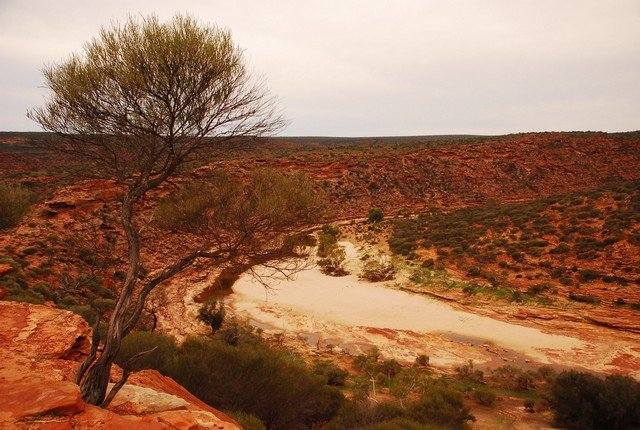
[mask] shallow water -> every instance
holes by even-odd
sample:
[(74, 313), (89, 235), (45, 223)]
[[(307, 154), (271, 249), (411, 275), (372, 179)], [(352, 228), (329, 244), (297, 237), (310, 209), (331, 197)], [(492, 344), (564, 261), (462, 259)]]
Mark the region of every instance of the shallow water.
[[(272, 290), (267, 291), (249, 275), (242, 276), (233, 287), (234, 293), (230, 298), (231, 304), (236, 311), (253, 319), (277, 326), (285, 330), (293, 328), (287, 326), (286, 317), (303, 317), (315, 325), (331, 324), (348, 327), (355, 326), (443, 334), (449, 338), (471, 338), (480, 339), (527, 355), (539, 361), (546, 362), (546, 356), (542, 350), (568, 351), (582, 346), (582, 342), (575, 338), (545, 333), (537, 329), (501, 321), (467, 312), (458, 310), (447, 304), (427, 297), (359, 280), (356, 275), (337, 277), (326, 276), (317, 268), (311, 268), (296, 275), (294, 279), (274, 281)], [(357, 253), (352, 243), (344, 242), (352, 266), (357, 260)]]

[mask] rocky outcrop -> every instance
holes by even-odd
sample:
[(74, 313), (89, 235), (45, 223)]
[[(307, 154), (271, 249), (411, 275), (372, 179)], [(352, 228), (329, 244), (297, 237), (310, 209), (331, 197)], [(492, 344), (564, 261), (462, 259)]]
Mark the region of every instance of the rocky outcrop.
[(79, 364), (87, 353), (91, 330), (82, 318), (70, 312), (44, 306), (10, 302), (0, 302), (0, 417), (0, 429), (87, 429), (146, 429), (212, 429), (239, 430), (240, 426), (227, 416), (202, 402), (170, 378), (166, 377), (155, 371), (144, 371), (132, 374), (129, 381), (117, 395), (108, 410), (82, 403), (79, 387), (71, 381)]

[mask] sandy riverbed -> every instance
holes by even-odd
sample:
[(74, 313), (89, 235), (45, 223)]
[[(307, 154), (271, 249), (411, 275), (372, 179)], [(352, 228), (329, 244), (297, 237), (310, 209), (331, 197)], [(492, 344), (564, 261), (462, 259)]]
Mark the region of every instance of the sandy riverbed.
[(238, 315), (252, 321), (257, 325), (286, 333), (301, 333), (312, 340), (330, 339), (342, 346), (372, 343), (400, 359), (409, 359), (422, 350), (429, 351), (436, 360), (440, 357), (441, 364), (457, 364), (471, 358), (487, 362), (491, 357), (476, 353), (466, 358), (470, 351), (462, 351), (458, 354), (439, 352), (440, 348), (468, 347), (470, 342), (516, 352), (540, 363), (555, 363), (558, 356), (575, 355), (586, 346), (584, 342), (573, 337), (547, 333), (535, 328), (497, 320), (456, 309), (449, 305), (430, 298), (357, 279), (358, 253), (352, 242), (340, 242), (346, 248), (349, 268), (353, 274), (341, 277), (326, 276), (316, 267), (302, 271), (292, 279), (272, 282), (272, 289), (267, 291), (251, 276), (242, 276), (233, 287), (234, 294), (229, 297), (229, 303)]

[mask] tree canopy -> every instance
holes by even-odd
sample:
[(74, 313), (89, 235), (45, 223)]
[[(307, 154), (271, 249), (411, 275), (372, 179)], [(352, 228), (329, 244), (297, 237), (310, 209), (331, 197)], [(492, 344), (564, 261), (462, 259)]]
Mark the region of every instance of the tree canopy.
[[(85, 44), (82, 51), (43, 69), (50, 95), (44, 106), (32, 110), (27, 114), (46, 130), (54, 132), (58, 139), (46, 143), (47, 148), (90, 161), (95, 169), (118, 183), (124, 192), (120, 206), (120, 226), (127, 242), (126, 270), (117, 300), (110, 315), (106, 335), (101, 339), (96, 329), (91, 352), (75, 376), (86, 402), (106, 406), (127, 379), (128, 371), (107, 396), (110, 370), (123, 339), (137, 324), (149, 294), (154, 288), (194, 263), (196, 259), (207, 257), (216, 265), (230, 256), (231, 249), (210, 248), (222, 242), (204, 242), (207, 246), (180, 257), (141, 282), (142, 222), (136, 214), (140, 209), (139, 203), (149, 191), (157, 188), (176, 173), (177, 169), (201, 149), (229, 140), (240, 141), (277, 130), (284, 123), (274, 109), (273, 99), (268, 96), (263, 82), (253, 79), (248, 72), (240, 49), (232, 41), (230, 32), (212, 25), (203, 25), (190, 16), (177, 15), (168, 22), (160, 22), (155, 16), (139, 19), (131, 18), (124, 23), (103, 28), (97, 37)], [(252, 212), (261, 214), (263, 219), (275, 219), (268, 209), (282, 207), (272, 202), (279, 196), (257, 193), (272, 203), (257, 201)], [(219, 202), (224, 194), (206, 196), (212, 200), (198, 207), (206, 208), (208, 221), (220, 224), (231, 220), (226, 216), (211, 217), (217, 213), (212, 202)], [(238, 188), (238, 183), (221, 178), (215, 189)], [(265, 252), (264, 242), (251, 242)], [(229, 231), (226, 225), (212, 231)], [(275, 178), (265, 186), (273, 186)], [(275, 234), (287, 233), (282, 229)]]

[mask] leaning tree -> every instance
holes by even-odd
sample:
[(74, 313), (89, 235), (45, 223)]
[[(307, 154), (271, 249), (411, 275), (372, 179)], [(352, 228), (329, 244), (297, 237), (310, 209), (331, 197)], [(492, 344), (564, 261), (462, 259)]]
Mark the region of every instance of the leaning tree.
[(175, 174), (177, 170), (203, 148), (262, 135), (279, 129), (283, 123), (261, 82), (253, 80), (247, 71), (241, 51), (232, 41), (228, 31), (199, 23), (191, 17), (178, 15), (164, 24), (155, 17), (139, 20), (130, 18), (126, 23), (105, 28), (78, 53), (43, 70), (51, 96), (44, 105), (29, 112), (28, 116), (58, 137), (49, 148), (90, 162), (102, 175), (114, 179), (123, 189), (118, 218), (127, 244), (126, 272), (103, 339), (95, 332), (91, 352), (75, 377), (86, 403), (106, 406), (125, 381), (127, 373), (107, 396), (110, 371), (124, 337), (136, 326), (148, 297), (154, 288), (200, 259), (209, 258), (216, 265), (240, 255), (255, 257), (255, 261), (266, 262), (290, 242), (281, 239), (311, 219), (314, 203), (309, 183), (274, 172), (257, 173), (248, 183), (219, 174), (206, 189), (196, 190), (190, 185), (160, 205), (158, 217), (165, 227), (207, 236), (199, 246), (140, 281), (141, 249), (145, 246), (139, 214), (141, 201)]

